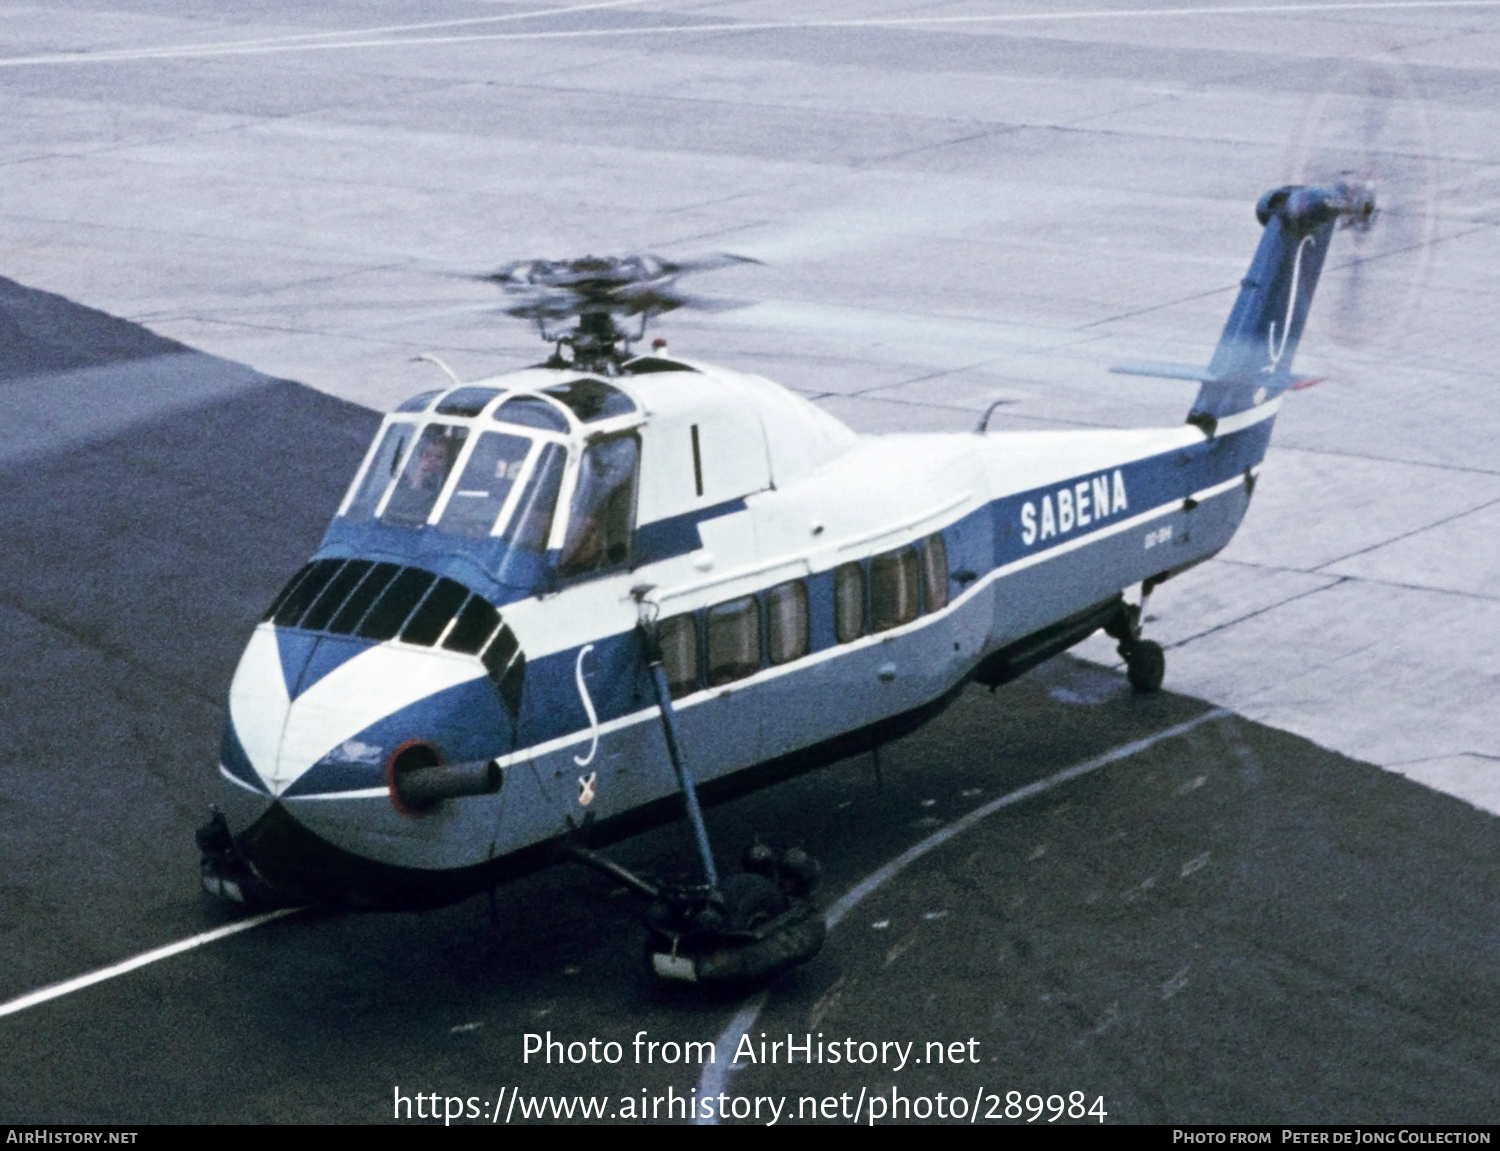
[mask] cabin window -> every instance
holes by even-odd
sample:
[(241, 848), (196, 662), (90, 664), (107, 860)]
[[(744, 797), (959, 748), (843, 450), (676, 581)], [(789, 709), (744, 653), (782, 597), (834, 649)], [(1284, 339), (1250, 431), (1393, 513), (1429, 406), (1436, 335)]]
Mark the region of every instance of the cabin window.
[(491, 676), (497, 683), (516, 654), (519, 647), (516, 637), (508, 626), (502, 626), (494, 640), (489, 646), (482, 657), (482, 661)]
[(863, 568), (857, 561), (840, 565), (834, 573), (835, 623), (836, 639), (841, 643), (850, 642), (863, 634), (865, 619), (865, 580)]
[[(523, 692), (526, 662), (526, 658), (523, 652), (517, 652), (501, 671), (492, 665), (487, 651), (485, 661), (502, 702), (514, 720), (519, 714)], [(509, 635), (508, 629), (502, 629), (502, 637)]]
[(945, 541), (940, 533), (928, 536), (922, 545), (921, 554), (926, 595), (926, 609), (930, 612), (940, 610), (948, 605), (949, 573)]
[(583, 452), (565, 539), (559, 563), (559, 573), (566, 577), (574, 577), (627, 563), (633, 525), (639, 442), (632, 434), (591, 443)]
[(380, 516), (382, 522), (391, 525), (415, 528), (425, 524), (456, 462), (468, 434), (468, 429), (462, 426), (433, 423), (425, 427), (412, 450)]
[(628, 375), (668, 372), (695, 372), (699, 370), (686, 364), (656, 356), (646, 356), (628, 362), (622, 369)]
[(696, 618), (691, 614), (684, 614), (662, 621), (658, 627), (657, 636), (670, 695), (675, 698), (690, 694), (698, 688), (698, 631)]
[(771, 664), (778, 665), (800, 658), (808, 653), (810, 644), (809, 605), (806, 585), (798, 579), (769, 589), (766, 595), (768, 653)]
[(560, 444), (549, 443), (544, 445), (504, 535), (505, 540), (515, 547), (538, 553), (546, 551), (551, 533), (555, 507), (563, 479), (566, 451)]
[(516, 480), (521, 474), (532, 442), (524, 437), (498, 432), (484, 432), (478, 439), (454, 491), (450, 497), (438, 524), (442, 532), (474, 538), (485, 538), (490, 534)]
[(755, 597), (749, 596), (708, 609), (707, 620), (709, 686), (718, 686), (754, 674), (760, 667), (759, 611)]
[(399, 565), (392, 563), (380, 563), (375, 565), (334, 615), (328, 625), (327, 630), (336, 634), (351, 634), (371, 605), (399, 570)]
[(396, 422), (387, 427), (365, 472), (357, 484), (356, 491), (345, 517), (353, 521), (366, 521), (372, 518), (381, 498), (397, 472), (405, 451), (415, 435), (415, 425), (407, 422)]
[(878, 632), (910, 622), (916, 618), (920, 611), (918, 558), (915, 548), (907, 548), (878, 556), (871, 561), (870, 576), (870, 593), (872, 630)]

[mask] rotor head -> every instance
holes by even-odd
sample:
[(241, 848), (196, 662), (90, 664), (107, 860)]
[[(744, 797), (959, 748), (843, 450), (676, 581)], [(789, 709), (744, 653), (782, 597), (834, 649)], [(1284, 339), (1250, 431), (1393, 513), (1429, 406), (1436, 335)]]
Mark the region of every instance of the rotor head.
[[(613, 373), (629, 356), (630, 344), (642, 338), (652, 317), (684, 307), (712, 310), (725, 306), (725, 302), (704, 299), (681, 291), (676, 281), (684, 274), (757, 261), (725, 252), (692, 260), (670, 261), (648, 253), (621, 257), (587, 257), (560, 261), (534, 259), (515, 262), (479, 279), (498, 285), (512, 301), (502, 308), (506, 314), (535, 322), (544, 339), (557, 346), (551, 364)], [(639, 327), (633, 334), (620, 330), (617, 319), (639, 320)], [(571, 349), (572, 360), (563, 358), (562, 347)]]

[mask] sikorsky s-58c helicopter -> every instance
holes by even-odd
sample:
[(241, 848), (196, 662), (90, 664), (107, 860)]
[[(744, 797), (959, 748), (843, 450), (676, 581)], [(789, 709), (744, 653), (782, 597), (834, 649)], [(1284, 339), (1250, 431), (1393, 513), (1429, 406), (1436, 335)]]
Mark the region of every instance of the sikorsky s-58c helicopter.
[[(706, 982), (760, 979), (816, 953), (824, 930), (807, 897), (818, 867), (803, 851), (752, 847), (741, 871), (721, 878), (698, 800), (718, 798), (883, 744), (933, 716), (968, 680), (997, 686), (1102, 629), (1116, 640), (1136, 690), (1156, 691), (1165, 672), (1162, 648), (1141, 634), (1141, 604), (1160, 583), (1223, 549), (1248, 508), (1315, 288), (1336, 229), (1368, 229), (1377, 213), (1364, 184), (1276, 188), (1255, 207), (1265, 231), (1208, 368), (1142, 365), (1122, 369), (1202, 382), (1185, 424), (1153, 430), (976, 433), (862, 436), (771, 381), (666, 354), (631, 355), (651, 316), (691, 302), (675, 285), (682, 273), (735, 258), (676, 265), (653, 257), (516, 264), (492, 277), (556, 347), (542, 366), (417, 395), (387, 416), (316, 554), (276, 598), (253, 634), (233, 680), (221, 753), (223, 807), (199, 833), (205, 887), (237, 901), (339, 901), (358, 906), (408, 909), (452, 902), (563, 855), (608, 870), (648, 896), (656, 973)], [(594, 848), (685, 811), (694, 828), (701, 882), (670, 885), (627, 872)]]

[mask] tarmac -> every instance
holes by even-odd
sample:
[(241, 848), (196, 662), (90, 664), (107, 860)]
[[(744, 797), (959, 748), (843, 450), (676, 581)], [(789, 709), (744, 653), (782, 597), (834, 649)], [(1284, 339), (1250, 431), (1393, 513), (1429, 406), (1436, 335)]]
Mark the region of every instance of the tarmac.
[[(1326, 275), (1298, 363), (1324, 382), (1289, 399), (1244, 528), (1223, 555), (1157, 591), (1147, 632), (1168, 646), (1168, 696), (1133, 698), (1102, 640), (994, 695), (972, 688), (942, 719), (887, 751), (880, 785), (860, 759), (715, 809), (715, 835), (730, 845), (768, 831), (821, 857), (830, 902), (934, 834), (1010, 792), (1196, 719), (1194, 728), (976, 822), (872, 890), (834, 929), (822, 957), (768, 993), (754, 1030), (910, 1043), (976, 1041), (979, 1062), (905, 1067), (765, 1064), (719, 1081), (744, 1098), (949, 1093), (1004, 1116), (1005, 1091), (1103, 1097), (1110, 1122), (1485, 1122), (1496, 1116), (1495, 825), (1499, 456), (1489, 395), (1497, 209), (1496, 5), (1102, 6), (603, 4), (556, 7), (440, 0), (425, 5), (268, 6), (230, 16), (173, 2), (12, 8), (0, 17), (0, 251), (0, 468), (7, 477), (0, 727), (0, 1002), (228, 922), (196, 893), (191, 833), (217, 788), (212, 763), (228, 680), (253, 619), (314, 545), (384, 408), (437, 380), (410, 357), (431, 351), (468, 378), (533, 362), (540, 346), (470, 275), (528, 256), (729, 250), (765, 261), (702, 277), (703, 291), (747, 306), (663, 321), (672, 349), (783, 380), (862, 431), (969, 428), (998, 399), (991, 427), (1125, 426), (1182, 419), (1193, 385), (1107, 374), (1126, 359), (1205, 363), (1256, 239), (1253, 199), (1281, 181), (1358, 171), (1389, 192), (1377, 229)], [(493, 915), (482, 899), (421, 917), (299, 914), (6, 1016), (0, 1117), (26, 1122), (381, 1121), (406, 1089), (477, 1101), (487, 1121), (508, 1098), (605, 1096), (617, 1121), (630, 1101), (700, 1088), (702, 1068), (633, 1062), (631, 1039), (714, 1040), (745, 1005), (655, 993), (641, 974), (631, 901), (596, 878), (561, 867), (501, 889)], [(524, 1035), (620, 1041), (620, 1064), (524, 1061)], [(687, 847), (670, 828), (624, 848), (642, 866), (666, 866)]]

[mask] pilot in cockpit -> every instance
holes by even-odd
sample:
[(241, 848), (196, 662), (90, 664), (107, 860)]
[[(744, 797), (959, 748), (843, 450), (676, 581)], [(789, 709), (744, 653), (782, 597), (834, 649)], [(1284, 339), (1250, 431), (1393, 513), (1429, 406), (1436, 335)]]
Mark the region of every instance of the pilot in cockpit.
[(448, 437), (424, 435), (417, 449), (417, 457), (404, 478), (407, 486), (422, 492), (435, 493), (441, 490), (453, 463), (454, 445)]
[(424, 429), (406, 464), (381, 516), (382, 522), (399, 526), (418, 527), (426, 521), (439, 496), (456, 461), (467, 434), (464, 428), (432, 424)]

